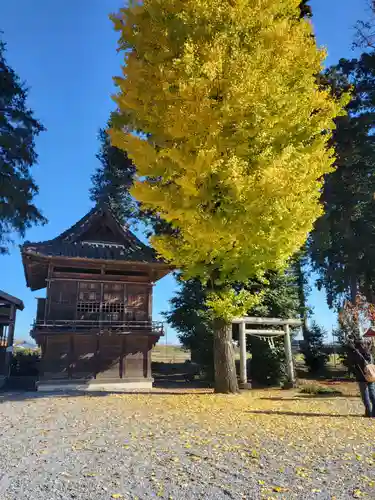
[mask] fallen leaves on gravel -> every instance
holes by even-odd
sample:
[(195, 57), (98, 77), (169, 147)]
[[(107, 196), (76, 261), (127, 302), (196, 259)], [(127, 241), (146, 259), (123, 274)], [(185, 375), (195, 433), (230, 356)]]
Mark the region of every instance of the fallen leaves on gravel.
[[(225, 499), (238, 498), (302, 500), (327, 498), (340, 500), (354, 498), (375, 498), (375, 422), (361, 417), (363, 410), (353, 384), (347, 397), (324, 398), (300, 396), (297, 392), (272, 390), (252, 391), (236, 396), (225, 396), (199, 391), (177, 394), (130, 394), (89, 397), (50, 398), (47, 403), (39, 399), (29, 410), (35, 429), (38, 425), (44, 430), (36, 433), (39, 440), (34, 450), (27, 439), (22, 455), (33, 451), (40, 462), (35, 467), (45, 468), (47, 459), (52, 465), (57, 455), (62, 463), (59, 476), (70, 473), (69, 482), (73, 490), (77, 481), (84, 481), (84, 490), (76, 497), (82, 499), (90, 498), (91, 491), (106, 491), (105, 496), (91, 498), (135, 499), (152, 498), (193, 500), (206, 498)], [(4, 424), (18, 425), (17, 412), (12, 411)], [(38, 418), (34, 416), (39, 404), (43, 410)], [(55, 447), (50, 444), (54, 435), (57, 442)], [(1, 464), (6, 462), (0, 450)], [(65, 458), (60, 458), (61, 446)], [(69, 468), (72, 462), (77, 469)], [(67, 456), (72, 461), (63, 462)], [(39, 475), (36, 468), (33, 476)]]

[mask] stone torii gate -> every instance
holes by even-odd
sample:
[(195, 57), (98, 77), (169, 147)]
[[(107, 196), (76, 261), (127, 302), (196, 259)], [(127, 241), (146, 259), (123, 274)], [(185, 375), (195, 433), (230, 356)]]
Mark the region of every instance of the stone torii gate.
[[(294, 319), (266, 318), (252, 317), (235, 318), (232, 323), (239, 324), (240, 365), (240, 384), (241, 388), (249, 388), (247, 376), (247, 360), (246, 337), (247, 334), (252, 336), (273, 338), (279, 336), (284, 336), (284, 346), (286, 358), (287, 378), (288, 380), (287, 387), (293, 387), (295, 383), (295, 375), (292, 352), (290, 332), (290, 326), (300, 327), (302, 324), (301, 320)], [(276, 329), (259, 329), (254, 328), (255, 324), (258, 327), (268, 326), (279, 327)]]

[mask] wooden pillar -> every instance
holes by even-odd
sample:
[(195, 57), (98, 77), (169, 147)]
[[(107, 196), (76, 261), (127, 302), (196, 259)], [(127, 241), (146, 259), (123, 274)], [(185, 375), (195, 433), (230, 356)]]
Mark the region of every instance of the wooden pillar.
[(97, 333), (96, 336), (96, 350), (94, 360), (95, 370), (94, 375), (94, 379), (96, 379), (98, 374), (99, 374), (101, 369), (100, 356), (100, 337), (101, 337), (100, 333)]
[(69, 342), (68, 363), (67, 374), (68, 372), (68, 379), (72, 379), (73, 377), (75, 360), (74, 351), (75, 347), (74, 342), (74, 337), (73, 335), (69, 335), (68, 342)]
[(122, 335), (121, 338), (121, 350), (119, 364), (119, 368), (120, 378), (122, 378), (124, 377), (125, 365), (124, 367), (125, 361), (125, 354), (126, 346), (125, 344), (126, 340), (124, 335)]
[(241, 388), (245, 388), (247, 381), (247, 361), (246, 338), (246, 326), (245, 322), (241, 322), (239, 326), (239, 335), (240, 357), (240, 384)]
[(284, 325), (284, 329), (285, 333), (284, 338), (284, 345), (286, 361), (287, 383), (285, 384), (285, 388), (293, 388), (295, 385), (295, 376), (293, 362), (292, 348), (291, 343), (290, 330), (289, 325)]
[(152, 322), (152, 316), (153, 298), (153, 289), (154, 285), (152, 282), (148, 289), (148, 306), (147, 304), (148, 310), (148, 321), (151, 322)]
[(12, 359), (13, 352), (14, 332), (15, 328), (16, 310), (16, 306), (13, 304), (11, 304), (10, 316), (10, 320), (8, 328), (7, 343), (6, 353), (5, 360), (4, 375), (9, 378)]
[(44, 377), (45, 367), (45, 361), (47, 356), (48, 340), (48, 335), (45, 335), (41, 337), (36, 338), (37, 342), (41, 347), (41, 358), (39, 368), (39, 380)]
[(143, 349), (143, 377), (147, 379), (149, 377), (148, 368), (148, 352), (149, 354), (148, 347), (148, 339), (145, 339), (146, 344)]

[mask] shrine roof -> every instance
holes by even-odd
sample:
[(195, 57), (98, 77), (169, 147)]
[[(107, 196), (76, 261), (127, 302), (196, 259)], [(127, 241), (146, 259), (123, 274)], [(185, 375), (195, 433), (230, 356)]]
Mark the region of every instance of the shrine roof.
[(158, 258), (154, 250), (142, 242), (125, 226), (122, 226), (106, 203), (95, 207), (74, 225), (55, 238), (50, 240), (39, 242), (25, 242), (21, 248), (22, 254), (31, 254), (49, 257), (64, 257), (94, 259), (127, 261), (162, 264), (162, 260)]
[(16, 308), (22, 311), (24, 309), (24, 305), (22, 301), (19, 299), (1, 290), (0, 291), (0, 301), (12, 304), (16, 306)]
[(95, 207), (71, 227), (53, 239), (40, 242), (26, 242), (21, 247), (21, 251), (27, 285), (34, 291), (45, 287), (48, 273), (48, 264), (51, 260), (84, 260), (92, 262), (101, 261), (101, 264), (107, 262), (114, 262), (118, 265), (124, 266), (132, 264), (136, 266), (152, 268), (156, 271), (155, 279), (159, 279), (169, 273), (171, 269), (169, 265), (157, 256), (156, 252), (133, 234), (126, 225), (122, 225), (108, 205), (103, 203)]

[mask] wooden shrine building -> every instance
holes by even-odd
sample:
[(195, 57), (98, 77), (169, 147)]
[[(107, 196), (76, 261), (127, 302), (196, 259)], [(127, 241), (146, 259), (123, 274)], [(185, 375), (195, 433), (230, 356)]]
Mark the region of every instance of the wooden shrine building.
[(33, 291), (46, 288), (46, 297), (38, 299), (36, 320), (31, 335), (41, 347), (42, 355), (41, 370), (37, 390), (81, 389), (86, 390), (112, 390), (143, 389), (152, 387), (151, 365), (151, 349), (163, 333), (162, 325), (152, 322), (152, 297), (153, 283), (169, 273), (170, 269), (165, 263), (157, 258), (153, 250), (144, 244), (125, 227), (120, 224), (107, 205), (102, 204), (96, 207), (72, 227), (53, 240), (37, 243), (26, 242), (21, 248), (23, 262), (27, 284)]
[(15, 323), (17, 310), (24, 310), (24, 303), (19, 299), (0, 290), (0, 388), (4, 385), (8, 377), (9, 377), (14, 338)]

